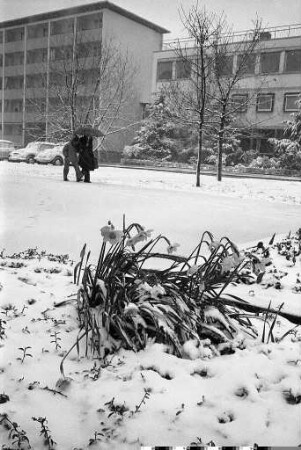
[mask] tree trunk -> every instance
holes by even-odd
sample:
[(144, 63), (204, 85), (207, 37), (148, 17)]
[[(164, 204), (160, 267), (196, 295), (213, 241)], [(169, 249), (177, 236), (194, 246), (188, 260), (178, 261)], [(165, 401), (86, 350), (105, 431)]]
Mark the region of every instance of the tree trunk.
[(199, 126), (198, 141), (198, 154), (196, 170), (196, 187), (200, 187), (200, 176), (201, 162), (202, 154), (203, 134), (202, 125), (200, 122)]
[(224, 138), (225, 118), (225, 111), (223, 110), (221, 118), (220, 125), (218, 141), (218, 152), (217, 171), (217, 180), (220, 181), (222, 180), (222, 173), (223, 153), (223, 146)]

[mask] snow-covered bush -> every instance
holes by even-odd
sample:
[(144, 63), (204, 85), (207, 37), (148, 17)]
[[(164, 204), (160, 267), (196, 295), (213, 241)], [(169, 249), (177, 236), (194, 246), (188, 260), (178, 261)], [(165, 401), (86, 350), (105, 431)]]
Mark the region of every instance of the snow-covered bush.
[[(75, 268), (74, 279), (77, 284), (81, 283), (78, 293), (78, 313), (81, 326), (77, 346), (82, 338), (86, 338), (86, 351), (102, 355), (114, 351), (122, 346), (136, 351), (144, 348), (149, 339), (168, 345), (171, 352), (181, 357), (185, 352), (182, 346), (189, 340), (201, 341), (208, 338), (214, 345), (229, 342), (240, 332), (256, 337), (256, 332), (249, 319), (244, 318), (247, 310), (249, 318), (252, 312), (258, 313), (260, 308), (253, 312), (252, 305), (223, 292), (231, 282), (246, 282), (250, 276), (250, 268), (257, 273), (265, 267), (255, 255), (242, 255), (234, 244), (227, 238), (223, 238), (217, 243), (210, 232), (204, 232), (200, 242), (188, 257), (173, 255), (179, 244), (171, 244), (168, 238), (161, 235), (151, 239), (151, 230), (146, 230), (140, 225), (135, 223), (122, 230), (116, 230), (111, 223), (101, 229), (103, 240), (97, 265), (88, 264), (90, 253), (83, 248), (80, 261)], [(167, 246), (166, 252), (162, 251), (162, 244)], [(137, 245), (142, 247), (136, 250)]]
[(257, 156), (257, 158), (253, 159), (249, 165), (249, 167), (254, 168), (266, 169), (275, 168), (279, 168), (280, 166), (280, 162), (275, 158), (271, 158), (267, 156)]
[(247, 150), (249, 151), (244, 151), (241, 159), (243, 164), (248, 165), (255, 159), (259, 156), (258, 152), (254, 150)]
[(287, 126), (284, 133), (285, 137), (284, 139), (270, 139), (269, 142), (273, 145), (274, 149), (275, 155), (279, 161), (281, 168), (300, 171), (301, 169), (301, 95), (298, 101), (298, 112), (292, 115), (292, 119), (287, 122)]
[(170, 160), (177, 151), (177, 144), (174, 138), (177, 132), (177, 126), (174, 121), (172, 113), (166, 104), (164, 96), (160, 95), (156, 101), (146, 109), (147, 116), (144, 120), (141, 127), (137, 132), (132, 145), (124, 147), (123, 156), (126, 158), (145, 159), (152, 160)]

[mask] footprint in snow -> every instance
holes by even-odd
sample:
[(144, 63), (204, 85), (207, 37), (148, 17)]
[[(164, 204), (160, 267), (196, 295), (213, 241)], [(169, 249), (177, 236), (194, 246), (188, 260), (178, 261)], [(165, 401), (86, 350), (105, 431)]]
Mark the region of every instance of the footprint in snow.
[(36, 283), (32, 281), (27, 277), (18, 277), (18, 281), (19, 280), (25, 283), (26, 284), (34, 286), (36, 286)]
[(219, 416), (218, 417), (218, 422), (222, 424), (228, 423), (234, 421), (235, 418), (233, 413), (228, 411), (229, 412), (224, 412)]

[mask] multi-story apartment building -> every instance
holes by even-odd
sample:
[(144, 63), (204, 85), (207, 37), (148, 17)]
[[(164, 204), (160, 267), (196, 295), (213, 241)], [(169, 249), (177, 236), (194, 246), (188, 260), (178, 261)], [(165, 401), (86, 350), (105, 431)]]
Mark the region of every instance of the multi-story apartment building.
[[(1, 92), (0, 111), (0, 138), (11, 140), (17, 144), (25, 144), (32, 139), (28, 131), (34, 126), (39, 136), (46, 138), (49, 131), (47, 120), (47, 112), (51, 105), (51, 89), (52, 81), (51, 65), (67, 57), (74, 58), (80, 51), (84, 57), (87, 50), (99, 55), (103, 41), (113, 39), (123, 55), (129, 55), (135, 67), (134, 86), (136, 93), (134, 109), (137, 117), (141, 117), (144, 105), (151, 101), (152, 52), (162, 50), (163, 34), (169, 31), (107, 1), (99, 2), (45, 13), (0, 23), (0, 88)], [(128, 137), (120, 137), (123, 133), (116, 133), (115, 145), (121, 149)], [(39, 102), (46, 111), (44, 119), (38, 118), (36, 112)], [(88, 79), (94, 68), (88, 64), (82, 73), (84, 79)], [(80, 45), (76, 44), (80, 33)]]
[[(237, 125), (242, 129), (242, 148), (247, 149), (255, 149), (263, 153), (269, 153), (271, 148), (268, 142), (268, 137), (282, 137), (286, 121), (290, 119), (290, 114), (298, 111), (296, 102), (301, 92), (301, 25), (293, 25), (266, 29), (262, 34), (260, 42), (250, 56), (244, 75), (236, 86), (232, 93), (232, 98), (240, 107), (236, 116)], [(188, 82), (191, 75), (189, 71), (178, 56), (179, 52), (175, 48), (176, 42), (166, 41), (162, 49), (154, 53), (152, 89), (153, 94), (159, 91), (162, 86), (174, 81)], [(229, 46), (229, 70), (234, 72), (240, 53), (231, 52), (231, 46)], [(183, 44), (192, 58), (195, 53), (193, 43), (186, 40)], [(237, 33), (233, 38), (237, 41), (241, 40), (243, 35)]]

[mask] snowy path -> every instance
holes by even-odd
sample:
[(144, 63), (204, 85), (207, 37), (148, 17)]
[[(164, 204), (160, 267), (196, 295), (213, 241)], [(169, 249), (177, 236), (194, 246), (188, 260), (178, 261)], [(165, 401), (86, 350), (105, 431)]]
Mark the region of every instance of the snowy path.
[[(282, 233), (299, 228), (301, 220), (301, 184), (296, 182), (230, 179), (218, 183), (211, 177), (202, 177), (202, 188), (197, 190), (193, 185), (194, 177), (186, 174), (162, 173), (129, 169), (102, 168), (92, 174), (93, 184), (71, 182), (65, 184), (61, 180), (62, 167), (42, 166), (2, 162), (0, 166), (1, 210), (1, 246), (6, 248), (7, 252), (19, 251), (25, 247), (36, 247), (61, 253), (68, 253), (76, 259), (83, 244), (87, 242), (90, 248), (97, 250), (100, 243), (99, 229), (110, 219), (117, 227), (121, 226), (123, 212), (127, 222), (137, 221), (148, 228), (153, 229), (156, 234), (162, 233), (181, 244), (179, 253), (189, 252), (197, 243), (203, 231), (210, 230), (218, 238), (225, 234), (239, 244), (271, 236), (274, 232)], [(271, 201), (271, 192), (277, 201)]]

